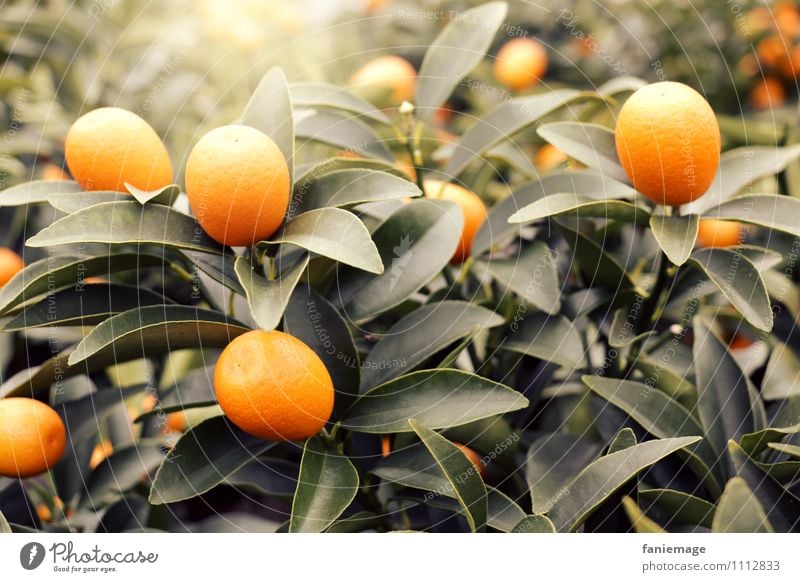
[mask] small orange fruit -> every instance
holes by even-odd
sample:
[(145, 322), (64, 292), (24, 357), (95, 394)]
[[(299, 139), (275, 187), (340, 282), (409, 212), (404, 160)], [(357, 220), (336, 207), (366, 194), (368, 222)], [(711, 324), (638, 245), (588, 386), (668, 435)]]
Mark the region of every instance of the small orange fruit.
[(220, 243), (232, 246), (250, 246), (271, 236), (283, 222), (290, 200), (290, 180), (287, 162), (281, 151), (272, 139), (256, 129), (242, 125), (229, 125), (212, 130), (199, 140), (188, 157), (185, 176), (187, 197), (199, 223), (209, 235)]
[(472, 462), (479, 474), (483, 477), (485, 473), (485, 469), (481, 455), (469, 447), (460, 443), (454, 442), (455, 446)]
[(113, 446), (110, 440), (104, 439), (99, 443), (97, 444), (93, 450), (89, 463), (90, 468), (94, 469), (113, 452)]
[(781, 83), (776, 79), (772, 77), (765, 77), (756, 84), (751, 91), (749, 97), (750, 102), (753, 108), (759, 110), (764, 110), (779, 107), (785, 103), (786, 99), (786, 92)]
[(431, 198), (451, 201), (457, 203), (461, 209), (464, 216), (464, 224), (459, 245), (450, 262), (454, 264), (461, 264), (470, 254), (473, 240), (480, 227), (487, 217), (487, 211), (485, 205), (479, 197), (468, 189), (453, 183), (436, 180), (424, 180), (425, 193)]
[(56, 411), (42, 402), (29, 398), (10, 398), (0, 399), (0, 475), (15, 478), (24, 478), (40, 474), (54, 467), (60, 460), (64, 452), (67, 436), (64, 424)]
[(530, 88), (537, 84), (545, 75), (548, 65), (548, 57), (546, 49), (536, 40), (529, 38), (515, 38), (502, 46), (498, 52), (493, 65), (493, 73), (495, 80), (504, 85), (514, 92)]
[(388, 90), (392, 93), (390, 99), (394, 104), (413, 99), (416, 83), (416, 70), (407, 60), (395, 55), (388, 55), (373, 59), (358, 69), (351, 78), (351, 85), (362, 88), (368, 87)]
[(20, 271), (24, 268), (24, 263), (22, 259), (17, 253), (10, 249), (4, 247), (0, 247), (0, 287), (4, 286), (12, 278)]
[(323, 362), (311, 348), (295, 337), (278, 331), (253, 330), (235, 338), (223, 351), (215, 366), (214, 385), (218, 403), (231, 422), (247, 433), (263, 439), (291, 441), (305, 439), (318, 433), (330, 419), (334, 402), (334, 389), (331, 377)]
[(166, 423), (166, 427), (169, 432), (183, 432), (186, 428), (186, 419), (184, 411), (178, 411), (171, 413), (167, 414)]
[(731, 338), (728, 343), (730, 350), (739, 350), (746, 349), (753, 345), (752, 339), (744, 334), (740, 333), (735, 333)]
[(782, 1), (776, 4), (774, 8), (774, 16), (777, 27), (780, 32), (790, 37), (795, 36), (800, 30), (800, 13), (794, 2)]
[(46, 180), (70, 180), (70, 176), (59, 166), (52, 163), (47, 163), (44, 167), (41, 174), (41, 179)]
[(387, 435), (383, 435), (381, 438), (381, 456), (385, 458), (391, 454), (391, 438)]
[(760, 41), (757, 46), (756, 51), (759, 61), (764, 66), (774, 69), (780, 68), (782, 64), (788, 56), (787, 52), (788, 50), (784, 40), (781, 36), (773, 35), (765, 38)]
[(42, 503), (37, 505), (36, 508), (37, 514), (39, 518), (42, 522), (50, 522), (52, 519), (52, 513), (50, 509), (46, 505)]
[(535, 160), (536, 167), (544, 171), (549, 171), (561, 166), (568, 160), (568, 156), (563, 152), (551, 144), (548, 143), (541, 146), (536, 152), (534, 162)]
[(126, 182), (142, 190), (151, 191), (171, 184), (173, 180), (173, 168), (165, 146), (151, 126), (139, 116), (122, 108), (106, 107), (91, 111), (78, 119), (69, 129), (65, 143), (65, 157), (71, 174), (82, 188), (90, 191), (105, 190), (126, 192)]
[(699, 223), (699, 228), (697, 240), (698, 246), (705, 247), (723, 247), (736, 246), (741, 243), (742, 233), (742, 227), (739, 222), (713, 219), (702, 219)]
[(719, 165), (721, 140), (719, 127), (714, 113), (706, 100), (692, 88), (677, 82), (660, 82), (640, 88), (626, 101), (618, 115), (615, 135), (618, 157), (635, 188), (654, 203), (675, 206), (685, 204), (698, 198), (706, 192), (714, 179)]

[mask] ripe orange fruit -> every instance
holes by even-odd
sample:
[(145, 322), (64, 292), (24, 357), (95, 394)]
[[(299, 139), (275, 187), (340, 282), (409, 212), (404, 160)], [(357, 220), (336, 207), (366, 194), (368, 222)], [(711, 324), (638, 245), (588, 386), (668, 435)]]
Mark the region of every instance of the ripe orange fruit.
[(219, 405), (231, 421), (245, 432), (262, 439), (291, 441), (304, 439), (318, 433), (329, 420), (334, 405), (334, 389), (331, 377), (323, 362), (312, 349), (295, 337), (278, 331), (253, 330), (235, 338), (223, 351), (215, 366), (214, 385)]
[(4, 247), (0, 247), (0, 287), (4, 286), (15, 275), (24, 268), (24, 263), (22, 259), (17, 253), (10, 249)]
[(775, 69), (779, 69), (782, 63), (787, 57), (787, 48), (784, 40), (781, 36), (773, 35), (761, 40), (758, 44), (756, 50), (760, 63), (769, 68)]
[(753, 345), (752, 339), (745, 335), (741, 333), (736, 333), (729, 339), (728, 345), (731, 350), (737, 350), (746, 349)]
[(173, 180), (173, 168), (165, 146), (151, 126), (135, 113), (115, 107), (106, 107), (91, 111), (78, 119), (69, 129), (65, 143), (65, 156), (70, 173), (84, 190), (108, 190), (126, 192), (126, 182), (142, 190), (151, 191), (171, 184)]
[(719, 126), (713, 111), (707, 101), (697, 92), (684, 84), (673, 82), (660, 82), (640, 88), (626, 101), (618, 115), (616, 129), (616, 150), (626, 173), (637, 190), (655, 203), (676, 206), (693, 201), (705, 193), (713, 181), (719, 164), (721, 141)]
[(459, 185), (438, 180), (425, 180), (423, 184), (427, 195), (431, 198), (451, 201), (457, 203), (461, 209), (464, 216), (464, 224), (459, 245), (451, 259), (451, 263), (458, 264), (464, 261), (469, 255), (474, 237), (487, 216), (487, 210), (481, 199), (471, 191)]
[(394, 104), (413, 99), (416, 83), (416, 70), (408, 61), (401, 57), (394, 55), (388, 55), (373, 59), (362, 66), (352, 75), (350, 83), (355, 87), (384, 89), (391, 91), (390, 99)]
[(46, 180), (71, 180), (70, 176), (64, 171), (64, 169), (52, 163), (47, 163), (44, 167), (41, 174), (41, 179)]
[(781, 83), (776, 79), (772, 77), (766, 77), (757, 83), (750, 92), (749, 99), (753, 108), (759, 110), (764, 110), (772, 108), (779, 107), (785, 103), (786, 99), (786, 92)]
[(100, 443), (95, 446), (91, 455), (89, 465), (91, 469), (94, 469), (113, 452), (113, 446), (110, 440), (104, 438)]
[(168, 413), (166, 420), (166, 428), (168, 432), (183, 432), (186, 428), (186, 420), (185, 415), (183, 411), (176, 411), (178, 412)]
[(15, 398), (0, 399), (0, 475), (15, 478), (24, 478), (40, 474), (54, 467), (62, 457), (66, 444), (66, 429), (59, 415), (49, 406), (39, 401), (29, 398)]
[(546, 49), (536, 40), (529, 38), (515, 38), (502, 46), (498, 52), (493, 65), (493, 74), (496, 81), (504, 85), (514, 92), (532, 87), (544, 77), (548, 66), (548, 57)]
[(774, 16), (777, 27), (780, 32), (790, 37), (795, 36), (800, 28), (800, 13), (793, 2), (785, 1), (777, 3), (774, 8)]
[(38, 504), (36, 507), (37, 514), (39, 518), (42, 522), (50, 522), (52, 519), (52, 513), (50, 509), (44, 504)]
[(387, 435), (383, 435), (381, 438), (381, 456), (385, 458), (391, 454), (391, 438)]
[(201, 226), (209, 235), (220, 243), (232, 246), (250, 246), (271, 236), (280, 226), (287, 211), (290, 198), (290, 180), (287, 162), (278, 146), (265, 134), (251, 127), (240, 125), (229, 125), (212, 130), (199, 140), (188, 157), (185, 174), (187, 195), (191, 206)]
[(723, 247), (736, 246), (741, 243), (742, 233), (742, 227), (740, 222), (711, 219), (702, 219), (699, 223), (699, 228), (697, 240), (698, 246), (707, 247)]
[(485, 473), (485, 468), (482, 461), (482, 456), (472, 449), (467, 446), (460, 443), (454, 442), (455, 446), (472, 462), (479, 474), (483, 477)]
[(536, 152), (534, 160), (536, 167), (544, 171), (550, 171), (562, 165), (568, 160), (568, 156), (563, 152), (551, 144), (548, 143), (541, 146)]

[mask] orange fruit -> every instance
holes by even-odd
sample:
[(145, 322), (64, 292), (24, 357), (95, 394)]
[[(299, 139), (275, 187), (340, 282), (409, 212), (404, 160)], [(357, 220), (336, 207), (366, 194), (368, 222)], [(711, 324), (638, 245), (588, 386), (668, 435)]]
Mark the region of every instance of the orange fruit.
[(60, 167), (52, 163), (47, 163), (44, 167), (41, 174), (41, 179), (46, 180), (71, 180), (70, 176)]
[(94, 469), (113, 452), (113, 446), (110, 440), (104, 439), (99, 443), (97, 444), (93, 450), (89, 463), (90, 468)]
[(391, 91), (390, 98), (393, 103), (399, 103), (413, 99), (416, 83), (416, 70), (408, 61), (401, 57), (394, 55), (388, 55), (373, 59), (362, 66), (353, 74), (350, 81), (351, 85), (361, 88), (377, 88)]
[(66, 444), (66, 429), (60, 417), (54, 409), (39, 401), (29, 398), (14, 398), (0, 399), (0, 475), (15, 478), (23, 478), (40, 474), (54, 467), (62, 457)]
[(44, 504), (38, 504), (36, 507), (37, 514), (40, 520), (44, 522), (50, 522), (52, 519), (52, 513), (50, 509)]
[(381, 436), (381, 456), (385, 458), (391, 454), (391, 438), (387, 435)]
[(544, 171), (550, 171), (562, 165), (568, 160), (568, 156), (563, 152), (551, 144), (544, 144), (536, 152), (534, 160), (536, 167)]
[(214, 387), (219, 405), (232, 423), (251, 435), (268, 440), (302, 440), (319, 432), (330, 419), (334, 402), (334, 389), (331, 377), (323, 362), (312, 349), (295, 337), (278, 331), (253, 330), (235, 338), (223, 351), (215, 366)]
[(740, 333), (736, 333), (731, 338), (728, 343), (730, 350), (739, 350), (748, 348), (753, 345), (752, 339), (745, 335)]
[(655, 203), (675, 206), (685, 204), (698, 198), (706, 192), (714, 179), (719, 164), (721, 140), (719, 127), (714, 113), (707, 101), (693, 89), (684, 84), (673, 82), (660, 82), (640, 88), (625, 102), (618, 115), (615, 136), (617, 153), (627, 175), (637, 190)]
[(183, 411), (179, 411), (167, 414), (166, 423), (166, 427), (169, 432), (183, 432), (186, 427), (186, 420), (185, 415)]
[(788, 49), (783, 38), (774, 34), (763, 39), (757, 44), (756, 53), (761, 64), (767, 67), (775, 69), (779, 68), (788, 55), (787, 54)]
[(536, 85), (545, 74), (548, 66), (548, 57), (546, 49), (536, 40), (529, 38), (515, 38), (502, 46), (498, 52), (493, 65), (493, 73), (495, 80), (513, 91), (527, 89)]
[(795, 36), (800, 30), (800, 13), (793, 2), (783, 1), (776, 4), (774, 8), (774, 14), (775, 22), (779, 31), (789, 37)]
[(171, 184), (173, 180), (173, 168), (165, 146), (151, 126), (136, 114), (120, 108), (106, 107), (91, 111), (78, 119), (69, 129), (65, 143), (65, 156), (70, 173), (84, 190), (106, 190), (126, 192), (125, 183), (129, 183), (142, 190), (151, 191)]
[(454, 442), (455, 446), (472, 462), (479, 474), (483, 477), (485, 473), (485, 468), (482, 461), (482, 456), (472, 449), (467, 446), (457, 442)]
[(232, 246), (250, 246), (271, 236), (282, 225), (290, 199), (290, 178), (286, 160), (275, 142), (263, 133), (251, 127), (240, 125), (229, 125), (212, 130), (199, 140), (188, 157), (185, 176), (187, 197), (201, 226), (209, 235), (220, 243)]
[(3, 286), (20, 271), (24, 268), (24, 263), (22, 259), (17, 253), (10, 249), (4, 247), (0, 247), (0, 287)]
[(454, 202), (461, 208), (464, 218), (464, 223), (460, 243), (451, 260), (452, 264), (458, 264), (464, 261), (470, 254), (473, 240), (477, 232), (487, 216), (487, 210), (481, 199), (471, 191), (461, 186), (451, 183), (438, 180), (424, 180), (424, 186), (427, 196), (436, 199), (446, 200)]
[(777, 79), (770, 77), (766, 77), (757, 83), (750, 92), (749, 99), (753, 108), (759, 110), (764, 110), (780, 106), (784, 104), (786, 100), (786, 92), (781, 84)]
[(740, 244), (742, 235), (742, 227), (740, 222), (711, 219), (702, 219), (699, 223), (699, 228), (697, 240), (698, 246), (707, 247), (723, 247), (736, 246)]

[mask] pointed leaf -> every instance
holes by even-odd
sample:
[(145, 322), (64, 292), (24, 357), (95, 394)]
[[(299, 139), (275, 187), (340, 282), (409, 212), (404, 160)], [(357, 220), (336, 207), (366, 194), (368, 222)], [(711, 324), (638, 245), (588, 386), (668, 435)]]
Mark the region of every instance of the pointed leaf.
[(678, 216), (652, 215), (650, 219), (651, 230), (659, 245), (672, 263), (678, 266), (683, 265), (688, 259), (694, 247), (699, 228), (699, 217), (693, 213), (688, 215)]
[(538, 200), (520, 210), (509, 218), (509, 223), (529, 223), (553, 216), (572, 215), (583, 218), (597, 218), (642, 224), (647, 224), (650, 215), (647, 209), (630, 202), (612, 199), (606, 200), (598, 200), (569, 193), (557, 193)]
[(37, 180), (17, 185), (3, 190), (0, 194), (0, 207), (17, 206), (47, 202), (49, 196), (58, 193), (66, 193), (81, 192), (81, 189), (77, 182), (70, 180)]
[(646, 516), (633, 499), (625, 495), (622, 501), (623, 507), (636, 533), (665, 533), (665, 530), (653, 520)]
[(125, 192), (107, 191), (93, 191), (87, 192), (80, 191), (68, 193), (59, 193), (53, 194), (47, 197), (47, 202), (53, 207), (62, 212), (69, 214), (82, 210), (95, 205), (110, 202), (129, 202), (131, 199), (131, 195)]
[(298, 147), (299, 151), (303, 146), (302, 140), (307, 140), (320, 142), (369, 157), (381, 159), (393, 162), (394, 158), (385, 145), (383, 139), (368, 126), (357, 119), (331, 111), (317, 111), (313, 114), (297, 121), (295, 127), (296, 139), (301, 142)]
[(391, 122), (384, 112), (376, 108), (372, 104), (344, 88), (339, 86), (326, 83), (306, 82), (300, 82), (289, 85), (293, 104), (298, 107), (314, 109), (323, 109), (328, 108), (342, 111), (390, 126)]
[(703, 217), (721, 220), (733, 220), (755, 225), (796, 236), (800, 236), (800, 199), (783, 195), (767, 194), (749, 194), (734, 198), (716, 207), (704, 212)]
[(583, 342), (573, 323), (563, 316), (549, 316), (543, 313), (536, 313), (517, 323), (518, 327), (511, 325), (510, 333), (500, 342), (499, 347), (554, 363), (569, 369), (580, 367), (584, 362), (584, 353)]
[(693, 525), (699, 525), (711, 529), (712, 518), (715, 511), (714, 505), (703, 499), (684, 492), (671, 489), (649, 489), (639, 491), (638, 496), (640, 504), (650, 511), (648, 508), (656, 507), (664, 513), (670, 521), (674, 519), (681, 523)]
[(718, 504), (713, 520), (712, 530), (717, 533), (768, 533), (773, 531), (761, 504), (743, 479), (739, 477), (734, 477), (727, 484)]
[(513, 529), (511, 533), (556, 533), (554, 524), (544, 515), (530, 515), (521, 520)]
[(150, 440), (139, 440), (114, 451), (96, 467), (90, 476), (81, 500), (80, 505), (84, 507), (94, 508), (101, 507), (116, 500), (119, 496), (133, 488), (142, 481), (142, 477), (150, 474), (162, 462), (164, 455), (158, 442)]
[(331, 447), (326, 445), (319, 437), (312, 437), (307, 440), (304, 448), (296, 490), (293, 501), (289, 529), (289, 533), (315, 533), (324, 531), (344, 512), (356, 496), (359, 485), (359, 476), (351, 461)]
[(175, 201), (181, 192), (180, 186), (176, 184), (172, 184), (152, 191), (145, 191), (138, 188), (133, 185), (126, 182), (125, 187), (138, 202), (143, 205), (149, 202), (171, 206)]
[(564, 121), (551, 123), (540, 126), (536, 132), (544, 139), (571, 157), (593, 168), (614, 179), (624, 182), (628, 180), (627, 176), (621, 165), (617, 156), (614, 131), (596, 124)]
[(261, 329), (268, 331), (275, 329), (278, 325), (295, 287), (305, 272), (309, 259), (307, 255), (281, 275), (280, 279), (274, 280), (269, 280), (256, 273), (250, 264), (249, 259), (241, 256), (237, 258), (234, 268), (241, 284), (245, 290), (252, 317)]
[(558, 254), (541, 241), (536, 241), (520, 252), (519, 256), (507, 259), (491, 260), (488, 264), (488, 271), (501, 285), (517, 294), (537, 308), (551, 315), (556, 315), (561, 310), (560, 289), (556, 259)]
[(458, 370), (438, 369), (410, 373), (381, 385), (360, 396), (341, 418), (342, 427), (353, 431), (377, 434), (386, 434), (410, 431), (407, 420), (413, 418), (434, 429), (439, 429), (462, 425), (480, 419), (521, 409), (528, 405), (527, 399), (519, 393), (503, 385), (470, 373)]

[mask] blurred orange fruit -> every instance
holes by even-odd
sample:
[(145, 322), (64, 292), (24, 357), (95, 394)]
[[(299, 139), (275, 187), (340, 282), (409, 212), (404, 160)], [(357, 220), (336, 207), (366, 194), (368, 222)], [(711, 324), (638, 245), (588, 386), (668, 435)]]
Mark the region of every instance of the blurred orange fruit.
[(659, 82), (638, 89), (624, 104), (618, 115), (615, 136), (617, 153), (626, 173), (637, 190), (655, 203), (674, 206), (688, 203), (700, 197), (707, 191), (715, 176), (719, 165), (721, 140), (719, 127), (714, 113), (707, 101), (693, 89), (684, 84), (673, 82)]
[(52, 163), (47, 163), (44, 167), (41, 174), (41, 179), (46, 180), (69, 180), (71, 179), (68, 173), (66, 172), (60, 167)]
[(23, 478), (38, 475), (54, 467), (60, 460), (64, 452), (67, 436), (64, 424), (57, 412), (47, 405), (34, 399), (16, 397), (0, 399), (0, 475), (15, 478)]
[(497, 53), (493, 66), (493, 72), (495, 80), (513, 91), (518, 91), (530, 88), (537, 84), (545, 75), (548, 65), (548, 57), (546, 49), (537, 40), (530, 38), (516, 38), (504, 44)]
[(762, 110), (779, 107), (785, 103), (786, 99), (786, 92), (780, 82), (776, 79), (772, 77), (766, 77), (757, 83), (750, 92), (749, 98), (751, 106), (755, 109)]
[(287, 162), (276, 143), (263, 133), (251, 127), (240, 125), (229, 125), (212, 130), (199, 140), (188, 157), (186, 168), (186, 192), (192, 209), (203, 229), (218, 242), (232, 246), (250, 246), (271, 236), (282, 224), (290, 200), (290, 180)]
[(464, 223), (459, 245), (450, 261), (454, 264), (460, 264), (470, 255), (472, 243), (477, 232), (487, 217), (487, 210), (481, 199), (473, 192), (459, 185), (438, 180), (424, 180), (424, 186), (427, 196), (432, 198), (454, 202), (461, 208), (464, 218)]
[(568, 160), (568, 156), (562, 151), (551, 144), (547, 143), (539, 147), (535, 155), (534, 162), (538, 169), (545, 171), (549, 171), (563, 165)]
[(372, 60), (360, 67), (353, 75), (350, 82), (354, 86), (360, 88), (373, 88), (389, 90), (391, 101), (396, 104), (413, 99), (416, 85), (416, 70), (408, 61), (401, 57), (394, 55), (386, 55)]
[(302, 341), (286, 333), (275, 331), (252, 330), (236, 338), (222, 351), (215, 368), (214, 386), (219, 405), (232, 423), (251, 435), (268, 440), (301, 440), (317, 434), (328, 421), (332, 412), (334, 400), (334, 388), (329, 372), (317, 354)]
[(90, 468), (94, 469), (113, 452), (113, 446), (110, 440), (104, 439), (99, 443), (97, 444), (93, 450), (89, 463)]
[(105, 190), (126, 192), (125, 183), (129, 183), (142, 190), (151, 191), (171, 184), (173, 180), (173, 168), (165, 146), (151, 126), (138, 115), (120, 108), (104, 107), (90, 112), (79, 118), (69, 129), (65, 143), (65, 156), (70, 173), (84, 190)]
[(697, 240), (698, 246), (705, 247), (723, 247), (736, 246), (741, 243), (742, 233), (742, 228), (741, 223), (734, 221), (729, 221), (713, 219), (701, 219), (699, 223), (699, 228)]
[(482, 478), (485, 474), (485, 468), (483, 464), (482, 456), (475, 451), (469, 447), (460, 443), (454, 442), (455, 446), (471, 461)]
[(0, 287), (4, 286), (12, 278), (20, 271), (24, 268), (24, 263), (22, 259), (17, 253), (10, 249), (4, 247), (0, 247)]

